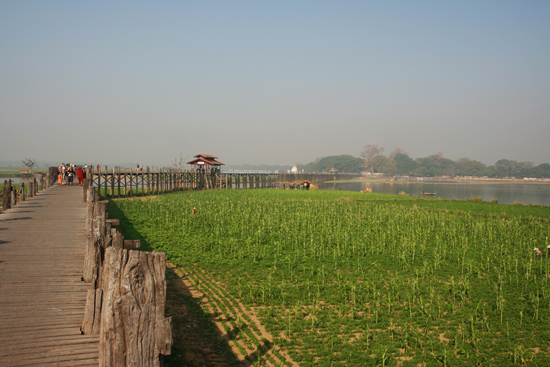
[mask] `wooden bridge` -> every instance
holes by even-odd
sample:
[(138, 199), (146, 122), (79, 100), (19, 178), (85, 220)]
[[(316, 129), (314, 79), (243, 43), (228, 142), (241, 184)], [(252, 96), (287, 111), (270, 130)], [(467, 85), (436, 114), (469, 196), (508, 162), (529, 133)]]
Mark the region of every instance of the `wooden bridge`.
[(86, 238), (85, 231), (87, 208), (83, 200), (82, 188), (77, 185), (73, 186), (64, 185), (52, 187), (0, 214), (0, 366), (99, 366), (99, 335), (82, 335), (80, 329), (84, 317), (87, 292), (91, 286), (81, 281)]
[(150, 194), (157, 194), (182, 190), (207, 189), (249, 189), (288, 188), (294, 181), (305, 180), (314, 183), (337, 179), (354, 177), (358, 174), (312, 173), (290, 173), (259, 171), (250, 171), (188, 170), (160, 168), (155, 169), (145, 168), (135, 169), (112, 167), (94, 169), (90, 167), (88, 174), (91, 179), (90, 185), (101, 192), (101, 197), (117, 197)]

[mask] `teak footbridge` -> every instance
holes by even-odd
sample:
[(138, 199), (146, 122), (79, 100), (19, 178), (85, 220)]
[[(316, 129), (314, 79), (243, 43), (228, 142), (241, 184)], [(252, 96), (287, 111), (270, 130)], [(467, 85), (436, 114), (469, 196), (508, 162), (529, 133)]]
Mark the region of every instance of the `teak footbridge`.
[(86, 204), (82, 199), (82, 187), (65, 185), (52, 187), (0, 214), (0, 366), (99, 366), (99, 335), (82, 335), (81, 328), (85, 310), (87, 292), (90, 286), (81, 280), (82, 276), (86, 240), (85, 236)]
[(2, 193), (2, 212), (0, 216), (0, 366), (159, 366), (163, 364), (163, 356), (171, 354), (171, 318), (164, 318), (166, 291), (164, 253), (137, 251), (139, 241), (126, 240), (114, 227), (118, 222), (107, 218), (108, 201), (98, 201), (98, 190), (92, 187), (90, 178), (81, 185), (54, 185), (57, 176), (55, 168), (51, 168), (39, 192), (36, 181), (25, 189), (13, 187), (7, 180)]

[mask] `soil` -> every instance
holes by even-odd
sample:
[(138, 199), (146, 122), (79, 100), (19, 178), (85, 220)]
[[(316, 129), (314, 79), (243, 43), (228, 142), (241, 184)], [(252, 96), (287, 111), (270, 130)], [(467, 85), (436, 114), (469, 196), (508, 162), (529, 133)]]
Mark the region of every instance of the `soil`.
[[(223, 299), (225, 303), (232, 305), (231, 310), (224, 315), (218, 304), (221, 300), (218, 295), (212, 294), (209, 300), (197, 285), (198, 274), (193, 273), (199, 269), (185, 270), (176, 268), (173, 264), (167, 262), (166, 274), (167, 290), (166, 310), (164, 315), (172, 317), (172, 330), (173, 342), (171, 355), (165, 357), (165, 366), (186, 366), (190, 367), (199, 366), (250, 366), (260, 364), (267, 366), (297, 366), (286, 352), (273, 345), (273, 338), (260, 323), (253, 310), (248, 310), (236, 300)], [(255, 337), (253, 341), (246, 333), (239, 333), (230, 321), (239, 320), (241, 328), (252, 329), (245, 319), (251, 320), (258, 332), (250, 331)], [(210, 286), (218, 290), (217, 294), (224, 293), (218, 291), (224, 287), (209, 278)], [(206, 275), (203, 271), (200, 275), (200, 282), (204, 285)], [(230, 337), (229, 333), (238, 333), (239, 337)], [(282, 358), (274, 354), (274, 349)]]
[(172, 317), (172, 337), (173, 341), (171, 355), (165, 357), (165, 366), (185, 366), (189, 367), (210, 366), (214, 367), (223, 366), (243, 366), (242, 362), (235, 356), (228, 345), (220, 336), (218, 331), (209, 319), (205, 316), (200, 304), (200, 299), (194, 298), (191, 292), (182, 280), (182, 274), (172, 264), (167, 264), (166, 272), (167, 294), (165, 316)]

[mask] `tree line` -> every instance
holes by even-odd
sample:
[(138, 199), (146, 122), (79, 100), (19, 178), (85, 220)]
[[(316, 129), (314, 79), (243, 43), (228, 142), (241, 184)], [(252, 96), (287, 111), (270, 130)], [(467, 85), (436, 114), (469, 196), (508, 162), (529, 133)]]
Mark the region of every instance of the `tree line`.
[(394, 150), (388, 155), (383, 154), (385, 148), (375, 145), (368, 145), (363, 148), (359, 158), (348, 155), (331, 156), (320, 158), (313, 162), (297, 167), (308, 172), (324, 172), (334, 170), (338, 172), (353, 173), (368, 172), (382, 174), (389, 176), (412, 176), (416, 177), (465, 176), (497, 178), (550, 178), (550, 164), (546, 163), (535, 165), (531, 162), (519, 162), (502, 158), (493, 165), (487, 165), (481, 162), (467, 158), (461, 158), (456, 161), (443, 157), (442, 153), (433, 154), (427, 157), (413, 159), (405, 152), (399, 149)]

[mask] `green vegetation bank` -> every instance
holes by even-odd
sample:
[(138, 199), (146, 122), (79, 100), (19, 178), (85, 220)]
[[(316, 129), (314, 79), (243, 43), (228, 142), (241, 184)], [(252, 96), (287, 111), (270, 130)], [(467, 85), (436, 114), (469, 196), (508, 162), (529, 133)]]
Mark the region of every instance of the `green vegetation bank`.
[[(273, 337), (274, 345), (287, 351), (300, 366), (413, 366), (475, 366), (550, 365), (548, 342), (550, 338), (550, 257), (545, 254), (550, 241), (550, 208), (503, 205), (484, 202), (429, 199), (335, 191), (235, 190), (210, 190), (114, 201), (110, 207), (110, 216), (120, 218), (126, 234), (141, 239), (146, 247), (166, 252), (168, 259), (185, 272), (203, 274), (218, 285), (216, 294), (209, 294), (208, 285), (203, 288), (208, 298), (220, 297), (222, 311), (239, 302), (254, 313)], [(545, 252), (541, 259), (535, 258), (533, 250), (536, 246)], [(244, 322), (238, 332), (247, 333)], [(231, 338), (240, 338), (236, 332)]]
[[(539, 178), (550, 178), (550, 164), (544, 163), (536, 166), (530, 162), (520, 162), (504, 159), (498, 161), (493, 165), (486, 165), (481, 162), (464, 158), (455, 161), (445, 158), (440, 153), (429, 157), (413, 159), (403, 152), (395, 152), (387, 156), (380, 154), (373, 157), (368, 169), (378, 173), (383, 173), (389, 176), (413, 176), (417, 177), (456, 176), (466, 176), (500, 178), (507, 178), (511, 177), (520, 178), (528, 177)], [(310, 163), (298, 166), (299, 171), (314, 172), (330, 171), (335, 168), (338, 172), (353, 173), (360, 173), (366, 169), (363, 159), (347, 155), (339, 155), (320, 158)]]

